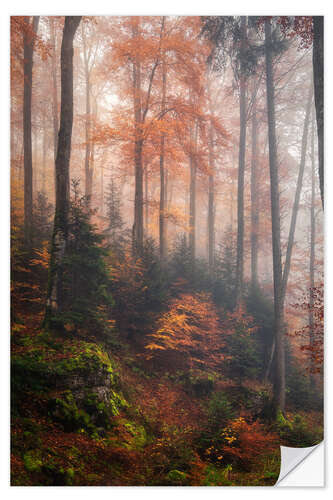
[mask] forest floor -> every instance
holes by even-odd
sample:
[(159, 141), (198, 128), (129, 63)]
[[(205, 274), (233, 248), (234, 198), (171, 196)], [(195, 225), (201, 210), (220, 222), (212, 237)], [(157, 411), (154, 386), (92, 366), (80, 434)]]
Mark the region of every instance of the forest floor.
[[(115, 341), (110, 346), (99, 342), (43, 332), (40, 327), (42, 316), (27, 316), (14, 326), (12, 338), (12, 390), (11, 485), (205, 485), (272, 485), (276, 482), (280, 468), (280, 453), (276, 430), (272, 425), (255, 418), (261, 388), (237, 387), (229, 380), (218, 380), (213, 388), (205, 381), (192, 379), (188, 374), (163, 371), (144, 360), (139, 352), (129, 344)], [(112, 379), (107, 394), (112, 404), (107, 404), (89, 394), (90, 385), (101, 385), (105, 374)], [(219, 403), (216, 397), (222, 390), (231, 400), (229, 420), (217, 430), (216, 423), (222, 406), (225, 415), (225, 400)], [(84, 383), (84, 399), (77, 399), (75, 389)], [(247, 394), (247, 403), (244, 407), (244, 394)], [(55, 381), (61, 378), (61, 387)], [(211, 405), (215, 395), (216, 405)]]

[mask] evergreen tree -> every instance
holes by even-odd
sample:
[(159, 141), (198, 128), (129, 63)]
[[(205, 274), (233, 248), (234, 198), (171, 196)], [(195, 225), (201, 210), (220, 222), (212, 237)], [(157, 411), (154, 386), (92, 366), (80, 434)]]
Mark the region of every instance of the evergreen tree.
[(122, 213), (121, 195), (119, 187), (115, 183), (113, 179), (112, 179), (109, 184), (106, 196), (106, 202), (108, 225), (106, 230), (106, 234), (109, 241), (111, 245), (112, 249), (120, 251), (121, 246), (125, 243), (124, 223)]
[(232, 238), (232, 234), (230, 229), (228, 229), (215, 257), (213, 279), (212, 286), (214, 299), (217, 304), (228, 310), (232, 310), (235, 300), (235, 286), (234, 286), (236, 274), (236, 256), (235, 245)]
[(63, 311), (59, 317), (62, 323), (67, 324), (75, 331), (79, 328), (85, 332), (96, 334), (104, 334), (107, 330), (109, 309), (113, 302), (109, 290), (111, 284), (104, 259), (108, 253), (102, 245), (103, 236), (97, 233), (95, 228), (90, 222), (91, 211), (87, 206), (86, 197), (80, 195), (77, 181), (73, 181), (73, 198), (70, 204), (68, 222), (68, 243), (64, 263), (63, 279), (64, 299)]
[(42, 241), (50, 239), (52, 230), (52, 225), (53, 205), (49, 201), (47, 196), (42, 192), (38, 192), (37, 197), (35, 201), (33, 215), (33, 227), (34, 241), (36, 246), (39, 246)]

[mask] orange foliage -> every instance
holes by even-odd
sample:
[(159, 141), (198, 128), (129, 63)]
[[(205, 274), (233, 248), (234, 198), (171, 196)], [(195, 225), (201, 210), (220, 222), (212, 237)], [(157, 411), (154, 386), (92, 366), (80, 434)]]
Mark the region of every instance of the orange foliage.
[(209, 295), (204, 293), (199, 293), (194, 295), (188, 294), (183, 294), (178, 298), (174, 299), (169, 306), (169, 310), (162, 315), (158, 322), (156, 331), (148, 336), (153, 340), (145, 346), (152, 353), (146, 357), (156, 356), (157, 352), (162, 351), (169, 354), (174, 353), (181, 353), (182, 365), (186, 365), (191, 368), (200, 368), (205, 367), (216, 368), (223, 361), (224, 357), (221, 351), (223, 344), (221, 340), (221, 334), (218, 317), (215, 307)]
[(319, 286), (313, 287), (310, 291), (313, 303), (312, 306), (306, 298), (302, 304), (298, 304), (294, 307), (312, 313), (313, 321), (312, 325), (308, 324), (300, 330), (296, 330), (292, 335), (302, 339), (303, 343), (300, 347), (302, 351), (306, 353), (310, 361), (309, 371), (312, 373), (321, 373), (324, 359), (324, 354), (323, 350), (324, 346), (324, 293), (323, 282)]
[(278, 436), (267, 432), (262, 424), (257, 421), (248, 424), (242, 416), (231, 422), (231, 424), (222, 431), (221, 436), (226, 445), (222, 449), (221, 457), (226, 459), (227, 461), (231, 460), (235, 462), (244, 469), (250, 469), (263, 455), (274, 451), (278, 445)]

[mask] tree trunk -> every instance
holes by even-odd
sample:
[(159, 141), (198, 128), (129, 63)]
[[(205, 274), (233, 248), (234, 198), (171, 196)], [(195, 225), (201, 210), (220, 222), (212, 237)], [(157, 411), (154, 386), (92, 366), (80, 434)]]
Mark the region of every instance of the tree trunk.
[(53, 48), (52, 59), (51, 57), (52, 67), (52, 105), (53, 121), (54, 153), (54, 161), (56, 161), (58, 138), (59, 123), (58, 122), (58, 100), (57, 79), (56, 48), (56, 43), (55, 26), (53, 17), (50, 17), (51, 23), (51, 43)]
[(246, 138), (246, 85), (245, 72), (244, 57), (243, 53), (245, 49), (246, 29), (246, 18), (244, 15), (241, 20), (241, 31), (242, 35), (241, 46), (241, 53), (240, 84), (240, 98), (239, 102), (240, 108), (240, 126), (239, 149), (238, 183), (237, 214), (237, 224), (238, 228), (237, 233), (237, 248), (236, 271), (236, 286), (235, 295), (236, 307), (240, 305), (242, 299), (243, 285), (244, 247), (244, 184), (245, 162)]
[(307, 140), (313, 93), (313, 87), (311, 82), (308, 94), (307, 104), (303, 130), (301, 152), (301, 157), (296, 189), (292, 213), (287, 248), (282, 280), (282, 300), (284, 304), (291, 262), (292, 251), (294, 242), (295, 231), (300, 198), (303, 180), (305, 166), (307, 146)]
[[(59, 123), (58, 116), (58, 95), (57, 74), (57, 70), (56, 57), (57, 53), (56, 48), (56, 39), (54, 18), (50, 16), (51, 28), (51, 42), (53, 50), (51, 61), (52, 65), (52, 103), (53, 125), (53, 132), (54, 154), (54, 162), (56, 162), (57, 151), (58, 139)], [(54, 169), (54, 174), (55, 192), (56, 190), (56, 173)]]
[(101, 215), (103, 218), (104, 214), (104, 169), (102, 164), (101, 167), (101, 182), (100, 186), (101, 190), (101, 205), (100, 203)]
[[(164, 262), (166, 254), (165, 229), (165, 211), (166, 207), (165, 188), (165, 170), (164, 166), (165, 152), (165, 136), (163, 132), (161, 136), (160, 149), (160, 196), (159, 219), (159, 228), (160, 250), (160, 258), (162, 263)], [(163, 114), (165, 111), (166, 89), (166, 67), (165, 60), (163, 60), (162, 67), (162, 100), (161, 113)]]
[(258, 243), (259, 221), (258, 189), (257, 170), (257, 151), (258, 129), (258, 125), (256, 111), (256, 98), (254, 98), (252, 113), (252, 147), (251, 170), (251, 284), (253, 289), (258, 288)]
[(24, 232), (25, 244), (30, 249), (32, 245), (32, 230), (33, 208), (33, 179), (32, 156), (31, 118), (32, 88), (33, 49), (34, 45), (34, 34), (37, 33), (39, 20), (38, 16), (33, 16), (32, 28), (30, 25), (29, 17), (25, 17), (25, 21), (27, 25), (23, 38), (24, 50), (24, 60), (23, 64), (24, 74), (23, 112), (23, 130), (24, 152)]
[[(196, 253), (196, 182), (197, 166), (196, 149), (198, 130), (198, 126), (196, 123), (195, 127), (194, 140), (194, 151), (191, 151), (190, 158), (190, 188), (189, 193), (190, 197), (189, 204), (189, 245), (192, 264), (194, 265)], [(191, 143), (191, 148), (193, 146)]]
[(148, 167), (147, 162), (144, 167), (144, 174), (145, 194), (145, 232), (146, 238), (147, 238), (149, 234), (148, 230), (149, 218), (148, 203), (149, 205), (148, 194)]
[(271, 202), (272, 238), (273, 262), (274, 300), (274, 330), (276, 349), (276, 368), (274, 388), (274, 403), (276, 414), (284, 411), (285, 405), (285, 360), (284, 337), (282, 287), (281, 239), (280, 238), (280, 215), (279, 184), (277, 154), (275, 122), (275, 110), (274, 81), (272, 59), (272, 50), (271, 23), (269, 19), (265, 19), (265, 52), (266, 74), (266, 85), (268, 124), (269, 154)]
[(56, 200), (55, 215), (52, 241), (46, 316), (46, 321), (49, 322), (54, 314), (61, 312), (62, 306), (62, 268), (66, 247), (68, 228), (69, 188), (68, 190), (72, 132), (73, 120), (73, 40), (82, 16), (66, 16), (65, 20), (61, 50), (61, 103), (60, 122), (55, 169), (56, 169)]
[(90, 205), (92, 192), (92, 177), (90, 169), (91, 145), (91, 114), (90, 91), (90, 77), (89, 64), (86, 43), (86, 38), (84, 30), (83, 23), (81, 26), (83, 46), (84, 65), (85, 83), (85, 97), (86, 109), (85, 132), (85, 139), (86, 143), (85, 154), (85, 195), (87, 200), (87, 204)]
[(135, 172), (135, 191), (134, 214), (133, 237), (133, 250), (135, 255), (142, 255), (143, 249), (143, 178), (142, 155), (142, 149), (143, 145), (142, 140), (136, 138), (134, 146)]
[(46, 117), (46, 113), (44, 108), (43, 113), (43, 143), (42, 150), (43, 148), (42, 165), (42, 191), (45, 195), (46, 193), (45, 185), (46, 183), (46, 163), (47, 143), (47, 136)]
[[(311, 197), (310, 220), (310, 249), (309, 272), (309, 286), (310, 290), (309, 303), (309, 343), (312, 350), (314, 346), (314, 318), (313, 314), (314, 300), (313, 291), (315, 284), (314, 278), (315, 262), (315, 236), (316, 232), (315, 221), (315, 170), (314, 147), (314, 122), (312, 123), (311, 144), (311, 164), (312, 168), (311, 183)], [(315, 384), (314, 371), (314, 364), (312, 356), (313, 352), (311, 349), (310, 354), (310, 382), (313, 388)]]
[[(141, 94), (141, 67), (140, 62), (137, 58), (133, 64), (133, 86), (134, 108), (134, 124), (135, 128), (134, 153), (135, 181), (134, 219), (133, 228), (133, 254), (138, 256), (142, 255), (143, 249), (143, 169), (142, 152), (143, 148), (142, 129), (142, 117)], [(133, 37), (138, 36), (138, 29), (137, 25), (134, 25), (133, 30)]]
[(323, 209), (324, 207), (324, 103), (324, 60), (324, 20), (323, 16), (313, 16), (313, 68), (314, 90), (317, 126), (318, 142), (319, 178), (320, 190)]
[(214, 231), (214, 182), (214, 162), (213, 141), (213, 137), (212, 124), (210, 124), (208, 144), (209, 152), (209, 168), (208, 191), (208, 262), (210, 275), (212, 276), (214, 267), (214, 248), (215, 244)]

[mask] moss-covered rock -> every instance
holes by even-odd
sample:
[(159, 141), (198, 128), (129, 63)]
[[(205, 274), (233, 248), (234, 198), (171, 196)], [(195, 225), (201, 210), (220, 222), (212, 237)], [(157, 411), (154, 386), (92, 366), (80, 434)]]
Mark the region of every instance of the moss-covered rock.
[(12, 356), (12, 392), (15, 396), (13, 407), (14, 412), (19, 410), (19, 402), (29, 394), (39, 395), (43, 399), (47, 401), (47, 412), (50, 417), (61, 424), (65, 431), (72, 431), (83, 429), (93, 433), (97, 428), (110, 428), (112, 418), (118, 415), (121, 408), (125, 408), (128, 404), (118, 389), (118, 382), (119, 378), (114, 364), (111, 360), (109, 354), (103, 349), (102, 345), (77, 339), (56, 339), (45, 332), (26, 342), (21, 341), (25, 349), (21, 352)]

